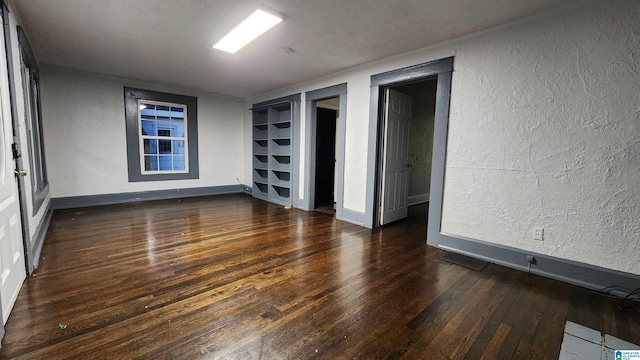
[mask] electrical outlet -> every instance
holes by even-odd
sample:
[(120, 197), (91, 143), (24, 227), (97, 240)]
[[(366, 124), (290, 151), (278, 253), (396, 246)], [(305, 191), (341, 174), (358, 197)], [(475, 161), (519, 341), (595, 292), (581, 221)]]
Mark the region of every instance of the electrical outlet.
[(533, 230), (533, 240), (542, 241), (543, 241), (544, 237), (544, 229), (539, 227), (534, 227)]

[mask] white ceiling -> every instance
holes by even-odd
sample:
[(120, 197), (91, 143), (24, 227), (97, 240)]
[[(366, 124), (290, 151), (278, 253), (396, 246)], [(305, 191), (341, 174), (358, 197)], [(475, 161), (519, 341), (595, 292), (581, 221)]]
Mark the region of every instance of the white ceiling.
[[(37, 59), (41, 63), (155, 83), (177, 85), (242, 98), (325, 75), (344, 69), (422, 47), (574, 3), (581, 0), (268, 0), (261, 1), (245, 0), (14, 0), (14, 4), (22, 20)], [(212, 45), (259, 4), (284, 15), (286, 20), (250, 45), (233, 55), (212, 49)]]

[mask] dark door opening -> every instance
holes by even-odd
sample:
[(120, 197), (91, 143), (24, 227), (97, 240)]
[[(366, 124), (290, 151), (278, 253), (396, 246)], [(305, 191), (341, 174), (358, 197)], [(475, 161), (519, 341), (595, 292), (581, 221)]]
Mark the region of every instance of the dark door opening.
[(315, 188), (314, 208), (322, 211), (335, 213), (335, 175), (336, 153), (336, 130), (338, 111), (333, 109), (317, 107), (316, 140)]

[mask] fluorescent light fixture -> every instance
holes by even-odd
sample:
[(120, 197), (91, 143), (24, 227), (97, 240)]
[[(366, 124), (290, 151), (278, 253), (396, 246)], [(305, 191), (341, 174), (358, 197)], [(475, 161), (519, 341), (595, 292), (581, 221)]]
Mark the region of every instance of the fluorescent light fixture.
[(282, 21), (282, 18), (269, 13), (262, 10), (258, 9), (213, 46), (214, 48), (231, 53), (234, 53), (241, 48), (274, 26)]

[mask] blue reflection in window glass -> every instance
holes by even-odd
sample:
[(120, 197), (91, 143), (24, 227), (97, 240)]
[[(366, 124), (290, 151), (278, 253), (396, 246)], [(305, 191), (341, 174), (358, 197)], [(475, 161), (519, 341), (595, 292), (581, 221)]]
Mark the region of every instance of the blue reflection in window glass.
[(170, 156), (159, 156), (159, 170), (162, 171), (173, 170), (172, 160), (172, 156), (168, 155)]
[(140, 108), (141, 114), (148, 115), (155, 115), (155, 111), (156, 107), (154, 104), (142, 103), (140, 103)]
[(157, 122), (158, 136), (172, 136), (171, 133), (171, 122), (167, 121), (159, 121)]
[(167, 119), (170, 115), (169, 106), (159, 105), (157, 105), (156, 108), (156, 115), (159, 117), (167, 117)]
[(156, 122), (154, 121), (142, 120), (141, 123), (142, 123), (141, 127), (142, 133), (142, 135), (156, 136), (157, 135), (156, 130)]
[(183, 119), (184, 117), (184, 109), (182, 108), (175, 107), (171, 107), (171, 117), (174, 119)]
[(184, 170), (186, 169), (185, 162), (185, 157), (183, 156), (174, 156), (173, 159), (173, 164), (174, 170)]
[(171, 123), (171, 125), (173, 132), (173, 136), (176, 137), (184, 137), (184, 120), (174, 119), (173, 119)]
[(173, 140), (173, 154), (185, 154), (184, 140)]

